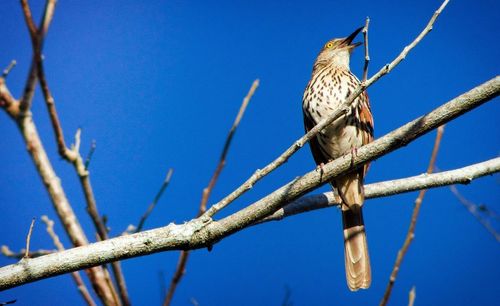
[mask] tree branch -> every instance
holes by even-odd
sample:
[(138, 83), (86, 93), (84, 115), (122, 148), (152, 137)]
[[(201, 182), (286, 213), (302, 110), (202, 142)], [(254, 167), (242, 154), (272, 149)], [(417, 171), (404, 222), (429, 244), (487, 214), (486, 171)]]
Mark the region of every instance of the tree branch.
[[(379, 306), (385, 306), (389, 299), (400, 268), (402, 262), (408, 250), (410, 245), (414, 238), (414, 234), (419, 213), (424, 197), (426, 193), (427, 189), (421, 189), (415, 203), (415, 205), (413, 210), (409, 227), (404, 243), (400, 250), (398, 252), (396, 260), (391, 273), (390, 278)], [(426, 174), (430, 174), (434, 171), (435, 163), (444, 130), (444, 124), (438, 128), (433, 149)]]
[[(259, 85), (259, 79), (256, 79), (252, 84), (247, 94), (243, 100), (234, 122), (228, 134), (217, 166), (211, 178), (207, 187), (203, 189), (202, 196), (197, 217), (201, 216), (206, 210), (206, 206), (212, 191), (226, 163), (226, 157), (228, 153), (231, 142), (248, 105), (255, 92)], [(185, 267), (189, 257), (189, 252), (186, 250), (182, 250), (179, 256), (178, 262), (167, 293), (162, 306), (169, 306), (178, 284), (185, 273)]]
[[(473, 180), (488, 175), (500, 172), (500, 157), (453, 170), (432, 174), (423, 174), (406, 178), (375, 183), (364, 186), (365, 194), (365, 199), (370, 199), (395, 195), (419, 190), (439, 187), (456, 184), (469, 184)], [(294, 215), (314, 210), (340, 205), (335, 197), (333, 192), (327, 192), (321, 194), (305, 196), (284, 206), (272, 214), (257, 222), (257, 224), (273, 221), (278, 221)]]
[(322, 174), (315, 170), (309, 172), (276, 190), (258, 201), (235, 213), (217, 221), (201, 217), (180, 225), (172, 224), (164, 227), (94, 243), (90, 245), (32, 259), (0, 268), (0, 291), (41, 279), (95, 266), (114, 261), (163, 251), (196, 249), (209, 246), (251, 225), (257, 221), (270, 215), (283, 206), (340, 175), (344, 175), (363, 164), (403, 146), (443, 124), (498, 96), (500, 92), (500, 77), (496, 77), (457, 97), (427, 114), (358, 149), (355, 157), (349, 154), (324, 165)]
[(461, 204), (483, 225), (493, 236), (497, 242), (500, 242), (500, 235), (490, 223), (490, 222), (481, 215), (479, 211), (487, 211), (488, 208), (482, 209), (481, 206), (476, 204), (471, 201), (467, 200), (458, 190), (455, 185), (449, 187), (451, 191)]
[(369, 52), (368, 33), (369, 26), (370, 20), (367, 16), (365, 26), (362, 31), (364, 39), (364, 44), (365, 58), (363, 72), (362, 82), (364, 82), (367, 80), (368, 72), (368, 68), (370, 60)]
[(407, 55), (432, 29), (434, 23), (441, 12), (450, 0), (445, 0), (440, 7), (434, 14), (422, 32), (417, 37), (414, 41), (404, 48), (402, 52), (389, 64), (387, 64), (368, 80), (360, 84), (346, 99), (337, 110), (321, 121), (313, 128), (298, 140), (276, 159), (262, 169), (256, 170), (252, 176), (244, 183), (230, 194), (220, 201), (212, 206), (204, 215), (208, 218), (213, 216), (222, 209), (253, 187), (254, 184), (283, 164), (296, 152), (328, 125), (338, 118), (348, 113), (353, 108), (352, 104), (355, 99), (370, 86), (382, 77), (394, 69)]
[(152, 202), (148, 207), (146, 211), (141, 218), (139, 222), (137, 227), (134, 232), (138, 232), (142, 231), (143, 226), (146, 220), (153, 210), (161, 197), (163, 193), (168, 186), (171, 179), (171, 177), (173, 173), (173, 169), (171, 167), (168, 171), (166, 176), (160, 188)]
[[(79, 272), (76, 271), (71, 273), (71, 274), (76, 285), (78, 290), (87, 304), (87, 305), (92, 306), (96, 305), (80, 275)], [(46, 225), (47, 232), (52, 239), (54, 244), (59, 251), (63, 251), (65, 249), (57, 234), (55, 232), (53, 227), (55, 222), (51, 220), (45, 215), (40, 218)]]

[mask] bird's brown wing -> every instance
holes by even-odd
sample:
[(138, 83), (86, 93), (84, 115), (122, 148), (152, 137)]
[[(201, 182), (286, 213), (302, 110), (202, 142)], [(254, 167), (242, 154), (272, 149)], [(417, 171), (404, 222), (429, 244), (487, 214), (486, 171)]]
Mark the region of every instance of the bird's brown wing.
[[(317, 136), (316, 136), (309, 140), (309, 142), (310, 148), (314, 159), (317, 165), (319, 165), (323, 163), (327, 163), (331, 157), (325, 155), (321, 149)], [(304, 126), (306, 133), (310, 131), (317, 123), (312, 119), (306, 111), (303, 111)]]

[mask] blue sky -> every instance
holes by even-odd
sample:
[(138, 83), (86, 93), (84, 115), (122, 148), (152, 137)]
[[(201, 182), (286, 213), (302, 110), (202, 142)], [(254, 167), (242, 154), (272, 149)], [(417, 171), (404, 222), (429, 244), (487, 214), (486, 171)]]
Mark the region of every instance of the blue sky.
[[(395, 57), (423, 28), (441, 1), (307, 1), (235, 1), (210, 4), (206, 2), (164, 1), (58, 1), (56, 12), (44, 49), (47, 78), (56, 101), (68, 143), (79, 126), (83, 129), (83, 154), (94, 138), (98, 145), (91, 166), (91, 177), (100, 211), (108, 216), (112, 235), (120, 234), (130, 223), (136, 224), (159, 187), (169, 166), (175, 169), (171, 184), (145, 227), (152, 228), (191, 219), (197, 212), (200, 196), (215, 167), (228, 129), (253, 79), (260, 78), (262, 84), (254, 96), (232, 144), (227, 163), (211, 198), (212, 204), (241, 184), (255, 169), (263, 167), (303, 134), (301, 98), (319, 48), (330, 38), (345, 36), (364, 24), (365, 16), (371, 17), (370, 34), (371, 74)], [(416, 193), (366, 201), (365, 216), (374, 279), (369, 290), (351, 294), (345, 283), (340, 215), (337, 209), (322, 210), (245, 230), (218, 243), (210, 253), (203, 249), (192, 253), (186, 274), (175, 295), (173, 305), (189, 305), (192, 297), (202, 305), (280, 305), (289, 287), (293, 305), (368, 305), (380, 302), (397, 252), (405, 237)], [(451, 1), (427, 38), (390, 74), (369, 89), (375, 121), (375, 137), (379, 137), (496, 75), (499, 67), (498, 16), (499, 4), (495, 1)], [(416, 285), (418, 305), (496, 305), (499, 298), (499, 244), (461, 205), (446, 187), (427, 192), (417, 226), (416, 237), (401, 268), (391, 299), (392, 306), (406, 304), (409, 290)], [(14, 123), (2, 112), (0, 119), (0, 200), (3, 214), (0, 243), (20, 250), (32, 218), (46, 214), (55, 220), (55, 214)], [(500, 153), (498, 116), (500, 105), (494, 100), (447, 125), (437, 163), (440, 169), (452, 169), (495, 157)], [(8, 85), (16, 97), (22, 92), (31, 57), (30, 42), (18, 1), (2, 1), (0, 17), (0, 66), (4, 67), (14, 58), (19, 63), (8, 77)], [(168, 284), (179, 254), (172, 251), (122, 262), (132, 300), (135, 305), (152, 305), (161, 303), (159, 273), (164, 273)], [(372, 163), (367, 183), (420, 174), (426, 169), (435, 133), (430, 133), (407, 146)], [(33, 115), (44, 143), (69, 198), (90, 238), (94, 235), (77, 178), (72, 167), (59, 158), (43, 101), (38, 90), (33, 105)], [(18, 298), (18, 305), (83, 305), (70, 277), (64, 275), (0, 293), (0, 301)], [(307, 147), (236, 202), (223, 215), (240, 209), (315, 166)], [(497, 174), (457, 188), (469, 199), (499, 211), (499, 178)], [(40, 222), (36, 223), (31, 248), (52, 248), (52, 244)], [(351, 69), (360, 77), (364, 56), (360, 49), (353, 54)], [(40, 16), (43, 0), (31, 0), (35, 16)], [(55, 227), (67, 247), (68, 241), (59, 225)], [(0, 257), (1, 266), (13, 261)]]

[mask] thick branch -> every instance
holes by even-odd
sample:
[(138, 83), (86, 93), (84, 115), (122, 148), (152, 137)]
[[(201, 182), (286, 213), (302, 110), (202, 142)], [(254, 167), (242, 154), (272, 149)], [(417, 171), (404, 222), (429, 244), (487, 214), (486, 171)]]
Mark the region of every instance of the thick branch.
[(433, 111), (397, 129), (373, 142), (358, 149), (356, 156), (346, 155), (325, 165), (321, 174), (314, 170), (296, 179), (249, 206), (221, 220), (217, 221), (202, 217), (180, 225), (171, 224), (164, 227), (130, 235), (123, 236), (99, 242), (90, 245), (40, 257), (0, 268), (0, 291), (41, 279), (114, 261), (169, 250), (181, 250), (202, 248), (214, 244), (224, 238), (247, 227), (273, 213), (281, 207), (329, 181), (334, 177), (345, 174), (357, 167), (405, 145), (426, 133), (497, 96), (500, 92), (500, 77), (496, 77), (439, 107)]
[[(82, 297), (89, 306), (93, 306), (96, 305), (86, 286), (81, 277), (79, 272), (76, 271), (71, 273), (78, 290), (82, 296)], [(40, 218), (46, 225), (46, 230), (49, 235), (52, 239), (54, 244), (60, 252), (65, 249), (57, 234), (55, 232), (53, 227), (55, 222), (51, 220), (45, 215)]]

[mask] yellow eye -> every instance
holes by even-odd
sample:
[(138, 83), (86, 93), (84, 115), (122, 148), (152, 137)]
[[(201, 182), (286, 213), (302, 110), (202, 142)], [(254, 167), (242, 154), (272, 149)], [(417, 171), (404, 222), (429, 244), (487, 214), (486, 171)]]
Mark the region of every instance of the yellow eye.
[(326, 48), (332, 48), (333, 47), (333, 43), (331, 42), (330, 42), (326, 44), (325, 47)]

